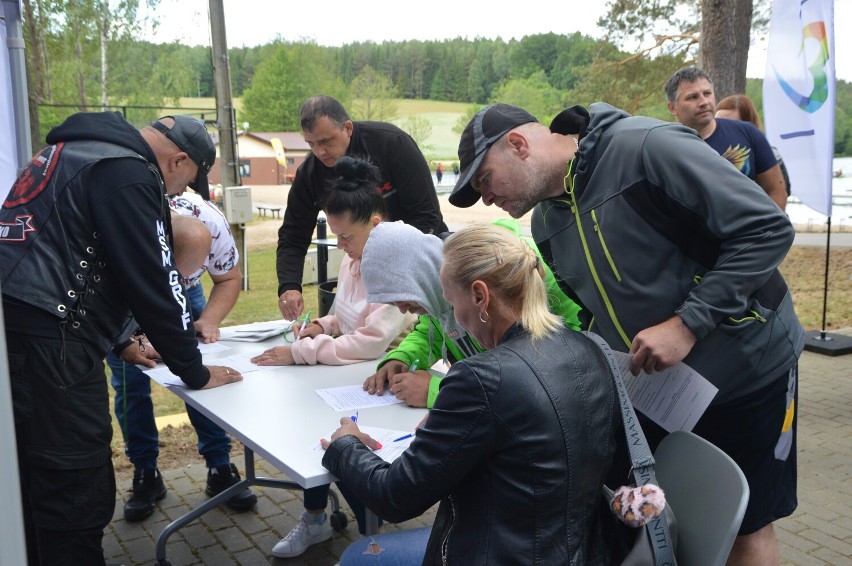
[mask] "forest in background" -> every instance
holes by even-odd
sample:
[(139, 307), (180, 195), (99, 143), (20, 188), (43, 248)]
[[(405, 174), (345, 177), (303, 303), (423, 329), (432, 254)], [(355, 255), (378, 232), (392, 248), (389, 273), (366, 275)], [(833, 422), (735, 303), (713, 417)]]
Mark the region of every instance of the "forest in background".
[[(619, 49), (615, 44), (576, 33), (568, 35), (546, 33), (508, 41), (493, 39), (351, 43), (337, 48), (310, 43), (277, 41), (261, 46), (228, 49), (233, 96), (242, 98), (236, 124), (248, 123), (253, 131), (298, 131), (298, 111), (304, 99), (323, 92), (341, 98), (354, 119), (393, 120), (399, 117), (394, 99), (450, 101), (471, 105), (459, 121), (461, 126), (482, 105), (498, 101), (522, 106), (545, 123), (566, 106), (604, 101), (630, 112), (670, 120), (661, 86), (673, 71), (692, 62), (694, 53), (686, 49), (641, 56)], [(102, 2), (67, 0), (62, 4), (66, 16), (59, 20), (42, 15), (59, 0), (24, 0), (29, 82), (31, 105), (38, 109), (34, 145), (40, 145), (46, 131), (77, 110), (120, 109), (137, 125), (154, 118), (161, 107), (179, 107), (181, 97), (211, 97), (215, 95), (210, 47), (155, 43), (134, 39), (135, 12), (128, 10), (99, 13)], [(835, 155), (852, 155), (852, 83), (837, 81)], [(399, 123), (417, 139), (428, 138), (429, 123), (413, 114)], [(744, 90), (761, 108), (762, 80), (748, 79)]]

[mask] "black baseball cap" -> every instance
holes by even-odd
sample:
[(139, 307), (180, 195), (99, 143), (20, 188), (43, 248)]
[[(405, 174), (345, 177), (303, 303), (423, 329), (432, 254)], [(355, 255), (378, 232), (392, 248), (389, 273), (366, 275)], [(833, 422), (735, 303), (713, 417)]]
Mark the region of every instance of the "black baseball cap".
[(539, 122), (536, 118), (521, 108), (505, 104), (495, 104), (486, 107), (479, 111), (464, 129), (460, 140), (458, 152), (461, 170), (459, 178), (449, 198), (450, 203), (461, 208), (466, 208), (475, 204), (481, 196), (470, 184), (478, 169), (488, 149), (504, 135), (516, 127), (531, 122)]
[[(196, 179), (188, 185), (206, 200), (210, 200), (208, 174), (215, 160), (216, 152), (213, 142), (202, 121), (191, 116), (183, 115), (161, 117), (150, 125), (161, 132), (189, 156), (198, 167), (198, 173)], [(160, 122), (166, 118), (172, 118), (175, 123), (171, 128)]]

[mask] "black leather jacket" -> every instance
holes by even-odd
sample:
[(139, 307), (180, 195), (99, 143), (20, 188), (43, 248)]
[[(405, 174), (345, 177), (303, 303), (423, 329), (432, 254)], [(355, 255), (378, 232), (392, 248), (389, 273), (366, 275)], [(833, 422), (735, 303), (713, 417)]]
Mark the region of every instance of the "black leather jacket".
[(131, 309), (172, 372), (192, 387), (203, 387), (209, 379), (209, 373), (202, 363), (181, 279), (175, 267), (167, 237), (169, 214), (162, 178), (153, 153), (137, 130), (116, 113), (76, 114), (48, 134), (49, 145), (36, 156), (15, 183), (0, 212), (0, 229), (0, 275), (3, 297), (14, 308), (21, 304), (31, 320), (7, 320), (7, 330), (27, 333), (34, 326), (58, 328), (62, 336), (88, 342), (104, 353), (131, 320)]
[(598, 348), (580, 333), (563, 329), (535, 343), (519, 325), (510, 329), (497, 347), (452, 365), (426, 423), (418, 431), (410, 449), (391, 464), (382, 461), (352, 435), (334, 441), (324, 455), (323, 464), (381, 517), (396, 523), (419, 515), (441, 500), (423, 563), (464, 565), (529, 564), (558, 565), (607, 564), (609, 555), (598, 529), (602, 485), (611, 464), (620, 421), (613, 379)]

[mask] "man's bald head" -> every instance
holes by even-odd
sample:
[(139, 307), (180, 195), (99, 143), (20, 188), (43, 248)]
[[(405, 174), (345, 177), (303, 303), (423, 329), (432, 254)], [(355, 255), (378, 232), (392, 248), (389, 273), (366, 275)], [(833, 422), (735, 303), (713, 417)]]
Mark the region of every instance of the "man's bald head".
[(189, 277), (201, 267), (209, 256), (212, 241), (212, 237), (210, 232), (203, 222), (194, 217), (172, 213), (172, 227), (174, 244), (175, 264), (180, 274), (185, 278)]

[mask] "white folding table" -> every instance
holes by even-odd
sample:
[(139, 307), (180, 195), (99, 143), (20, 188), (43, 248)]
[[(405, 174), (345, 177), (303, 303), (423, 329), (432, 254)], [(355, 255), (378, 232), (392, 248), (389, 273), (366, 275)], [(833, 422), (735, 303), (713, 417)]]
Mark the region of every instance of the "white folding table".
[[(309, 488), (330, 483), (337, 479), (321, 465), (322, 452), (310, 449), (339, 426), (340, 418), (352, 416), (349, 412), (334, 412), (314, 390), (361, 383), (375, 371), (378, 360), (343, 366), (271, 366), (258, 371), (244, 373), (243, 381), (207, 390), (194, 390), (182, 387), (168, 387), (177, 395), (231, 434), (245, 445), (245, 478), (241, 481), (165, 527), (158, 538), (156, 546), (157, 565), (167, 565), (166, 544), (169, 536), (177, 530), (227, 500), (233, 495), (253, 485), (291, 489)], [(414, 409), (401, 404), (359, 409), (359, 424), (397, 430), (413, 430), (426, 414), (425, 409)], [(261, 342), (221, 341), (232, 349), (204, 355), (204, 364), (219, 365), (215, 360), (229, 355), (259, 353), (275, 345), (285, 344), (281, 336)], [(254, 453), (258, 454), (288, 476), (292, 482), (255, 476)], [(367, 510), (367, 534), (374, 534), (377, 530), (377, 517)]]

